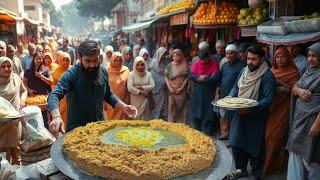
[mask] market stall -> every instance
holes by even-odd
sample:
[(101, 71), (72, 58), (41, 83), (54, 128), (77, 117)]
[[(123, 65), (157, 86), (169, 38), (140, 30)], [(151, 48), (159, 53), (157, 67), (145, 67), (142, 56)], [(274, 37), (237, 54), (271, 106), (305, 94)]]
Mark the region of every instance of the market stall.
[(280, 17), (262, 24), (258, 26), (257, 40), (264, 43), (268, 44), (281, 45), (292, 45), (310, 42), (311, 41), (318, 41), (320, 38), (320, 13), (314, 13), (314, 14), (306, 17), (300, 16)]
[(35, 39), (39, 37), (40, 37), (39, 24), (39, 22), (31, 19), (27, 17), (23, 17), (23, 21), (25, 28), (25, 33), (22, 35), (21, 40), (24, 43), (22, 44), (27, 44), (29, 42), (35, 42)]
[(17, 44), (17, 26), (16, 26), (18, 18), (16, 14), (13, 13), (1, 8), (0, 11), (0, 40), (7, 42), (9, 44)]

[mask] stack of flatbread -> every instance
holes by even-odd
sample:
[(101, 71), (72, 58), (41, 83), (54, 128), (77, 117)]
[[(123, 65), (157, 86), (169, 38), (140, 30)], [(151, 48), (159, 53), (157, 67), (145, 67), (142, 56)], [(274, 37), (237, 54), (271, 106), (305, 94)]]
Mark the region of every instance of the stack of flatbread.
[(221, 107), (230, 108), (248, 108), (253, 106), (258, 103), (254, 100), (243, 98), (233, 97), (231, 98), (224, 98), (217, 101), (217, 105)]

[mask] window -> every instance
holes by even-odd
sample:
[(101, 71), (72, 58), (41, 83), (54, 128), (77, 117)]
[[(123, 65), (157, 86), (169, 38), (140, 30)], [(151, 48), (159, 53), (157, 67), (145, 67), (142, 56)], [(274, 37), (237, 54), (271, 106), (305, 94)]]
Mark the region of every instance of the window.
[(35, 6), (31, 5), (27, 5), (29, 6), (24, 6), (24, 10), (27, 11), (34, 11), (35, 10)]

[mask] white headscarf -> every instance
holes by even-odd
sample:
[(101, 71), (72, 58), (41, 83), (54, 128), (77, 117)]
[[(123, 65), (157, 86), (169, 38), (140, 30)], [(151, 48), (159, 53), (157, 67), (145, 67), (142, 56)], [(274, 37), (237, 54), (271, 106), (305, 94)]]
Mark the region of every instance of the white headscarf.
[[(147, 65), (143, 58), (139, 56), (135, 58), (133, 66), (133, 70), (135, 73), (137, 75), (141, 77), (145, 75), (147, 71)], [(136, 69), (136, 66), (138, 62), (143, 62), (145, 65), (145, 71), (141, 73), (142, 72), (138, 72)]]
[(104, 50), (104, 53), (110, 52), (113, 53), (114, 51), (113, 47), (111, 45), (107, 45)]
[(111, 58), (109, 59), (106, 55), (107, 51), (108, 52), (114, 53), (114, 50), (112, 46), (108, 45), (107, 45), (104, 50), (103, 58), (104, 56), (103, 60), (104, 58), (102, 65), (104, 66), (108, 66), (106, 65), (110, 62)]
[(144, 54), (148, 54), (148, 59), (146, 60), (145, 61), (149, 70), (151, 67), (151, 61), (150, 54), (146, 48), (142, 48), (139, 53), (139, 56), (142, 57), (143, 57)]
[(135, 52), (137, 51), (135, 50), (140, 49), (140, 45), (138, 44), (137, 44), (133, 46), (133, 56), (134, 58), (138, 56), (140, 54)]

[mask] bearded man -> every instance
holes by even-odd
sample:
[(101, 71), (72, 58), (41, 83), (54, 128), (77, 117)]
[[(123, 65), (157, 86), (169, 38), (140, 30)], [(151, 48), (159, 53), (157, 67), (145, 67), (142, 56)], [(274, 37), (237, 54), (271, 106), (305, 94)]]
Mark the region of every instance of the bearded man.
[(135, 107), (128, 105), (123, 102), (111, 92), (108, 80), (108, 75), (105, 67), (100, 66), (100, 61), (99, 56), (100, 50), (98, 44), (94, 41), (88, 40), (79, 45), (79, 53), (80, 63), (75, 65), (65, 73), (59, 81), (54, 90), (50, 94), (48, 98), (48, 108), (52, 117), (52, 121), (49, 127), (50, 131), (57, 137), (60, 132), (64, 133), (64, 125), (59, 110), (59, 101), (66, 95), (68, 105), (67, 108), (67, 123), (66, 128), (68, 132), (77, 127), (86, 125), (86, 123), (104, 120), (103, 111), (103, 106), (104, 100), (113, 107), (122, 108), (128, 116), (134, 116), (135, 112)]
[(269, 106), (272, 102), (273, 97), (274, 97), (276, 81), (264, 58), (265, 53), (261, 47), (255, 45), (248, 48), (247, 51), (247, 65), (241, 72), (229, 95), (233, 97), (246, 98), (256, 100), (259, 104), (250, 110), (234, 112), (231, 123), (229, 138), (229, 143), (232, 148), (233, 155), (238, 173), (231, 173), (231, 175), (240, 176), (247, 176), (247, 165), (249, 160), (250, 162), (254, 179), (260, 179), (262, 175), (264, 166), (264, 143), (266, 127), (269, 113)]

